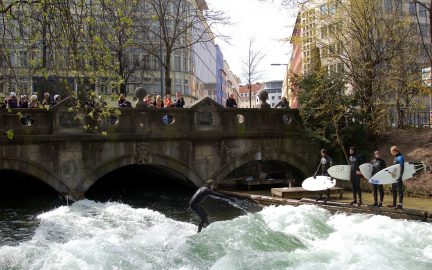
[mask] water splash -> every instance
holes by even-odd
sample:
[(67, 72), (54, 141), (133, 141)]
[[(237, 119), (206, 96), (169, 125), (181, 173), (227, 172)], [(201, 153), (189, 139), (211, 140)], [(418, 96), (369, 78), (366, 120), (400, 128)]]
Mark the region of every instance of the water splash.
[(196, 226), (189, 223), (173, 220), (158, 212), (147, 209), (135, 209), (127, 205), (118, 203), (98, 203), (91, 201), (81, 201), (69, 206), (63, 206), (38, 216), (40, 223), (32, 239), (21, 243), (17, 246), (0, 246), (0, 269), (201, 269), (395, 269), (432, 269), (432, 225), (424, 223), (395, 220), (381, 216), (333, 214), (325, 210), (314, 206), (293, 207), (289, 206), (264, 208), (260, 213), (243, 215), (232, 220), (212, 223), (199, 234), (196, 234)]

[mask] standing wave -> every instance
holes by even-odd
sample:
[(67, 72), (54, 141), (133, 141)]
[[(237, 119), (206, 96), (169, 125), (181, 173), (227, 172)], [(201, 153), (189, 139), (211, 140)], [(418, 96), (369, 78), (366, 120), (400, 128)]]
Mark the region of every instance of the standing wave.
[(326, 210), (313, 206), (296, 206), (266, 207), (260, 213), (244, 215), (229, 221), (215, 222), (198, 234), (195, 225), (170, 219), (160, 213), (147, 209), (136, 209), (124, 204), (116, 203), (101, 203), (85, 200), (69, 206), (63, 206), (38, 216), (40, 223), (32, 239), (15, 246), (0, 246), (0, 269), (175, 269), (344, 269), (432, 269), (432, 225), (425, 223), (395, 220), (383, 216), (332, 214)]

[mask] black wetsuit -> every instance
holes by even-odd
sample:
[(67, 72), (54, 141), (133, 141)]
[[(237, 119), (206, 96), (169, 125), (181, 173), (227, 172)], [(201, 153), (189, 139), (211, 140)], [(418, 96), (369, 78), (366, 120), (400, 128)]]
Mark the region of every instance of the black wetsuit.
[[(314, 176), (316, 176), (318, 172), (320, 167), (321, 167), (321, 175), (324, 176), (331, 176), (328, 174), (328, 170), (332, 165), (332, 160), (327, 154), (326, 156), (321, 158), (320, 163), (316, 172)], [(330, 197), (330, 189), (327, 189), (327, 199), (331, 198)], [(317, 199), (322, 199), (322, 192), (320, 192), (320, 197)]]
[(401, 168), (400, 175), (400, 176), (396, 183), (392, 184), (393, 205), (393, 207), (395, 207), (397, 202), (397, 198), (399, 194), (399, 199), (398, 203), (402, 208), (403, 200), (403, 185), (402, 176), (404, 172), (404, 165), (405, 161), (404, 158), (401, 153), (398, 153), (395, 157), (394, 164), (399, 164)]
[[(382, 204), (384, 197), (384, 192), (383, 185), (373, 184), (373, 192), (374, 202), (377, 206), (378, 204), (378, 190), (380, 199), (379, 200), (380, 206), (382, 206)], [(372, 175), (373, 175), (382, 170), (386, 168), (386, 164), (384, 160), (380, 158), (376, 158), (372, 160), (371, 163), (373, 167)]]
[(227, 199), (229, 199), (229, 197), (213, 191), (207, 187), (202, 187), (198, 189), (189, 202), (189, 208), (199, 216), (200, 220), (200, 222), (198, 228), (198, 232), (200, 232), (202, 228), (207, 226), (209, 223), (206, 212), (204, 210), (200, 205), (202, 203), (209, 197)]
[(358, 195), (359, 200), (360, 204), (362, 202), (362, 198), (360, 186), (360, 179), (358, 175), (357, 176), (357, 172), (359, 169), (360, 162), (358, 156), (354, 152), (349, 158), (351, 169), (350, 174), (350, 178), (353, 190), (353, 203), (357, 203), (357, 193)]

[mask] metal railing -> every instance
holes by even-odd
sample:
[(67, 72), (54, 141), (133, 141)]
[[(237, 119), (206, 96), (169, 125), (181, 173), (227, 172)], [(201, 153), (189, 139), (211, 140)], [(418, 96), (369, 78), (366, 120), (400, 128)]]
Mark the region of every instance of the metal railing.
[(389, 111), (388, 123), (390, 127), (395, 128), (403, 128), (407, 127), (422, 128), (432, 128), (432, 112), (427, 109), (420, 110), (412, 109), (407, 109), (403, 108), (398, 112), (396, 108), (390, 108)]

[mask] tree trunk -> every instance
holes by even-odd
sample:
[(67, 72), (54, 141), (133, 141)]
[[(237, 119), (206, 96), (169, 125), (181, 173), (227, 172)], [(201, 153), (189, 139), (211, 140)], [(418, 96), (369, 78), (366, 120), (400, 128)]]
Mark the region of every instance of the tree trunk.
[(251, 99), (252, 101), (252, 94), (251, 96), (252, 92), (251, 91), (252, 87), (250, 81), (248, 85), (249, 87), (249, 98), (250, 108), (252, 108), (251, 103), (252, 103)]
[(172, 87), (171, 70), (171, 54), (168, 54), (167, 52), (165, 59), (165, 66), (164, 64), (165, 70), (165, 91), (166, 91), (165, 95), (171, 95), (172, 91)]

